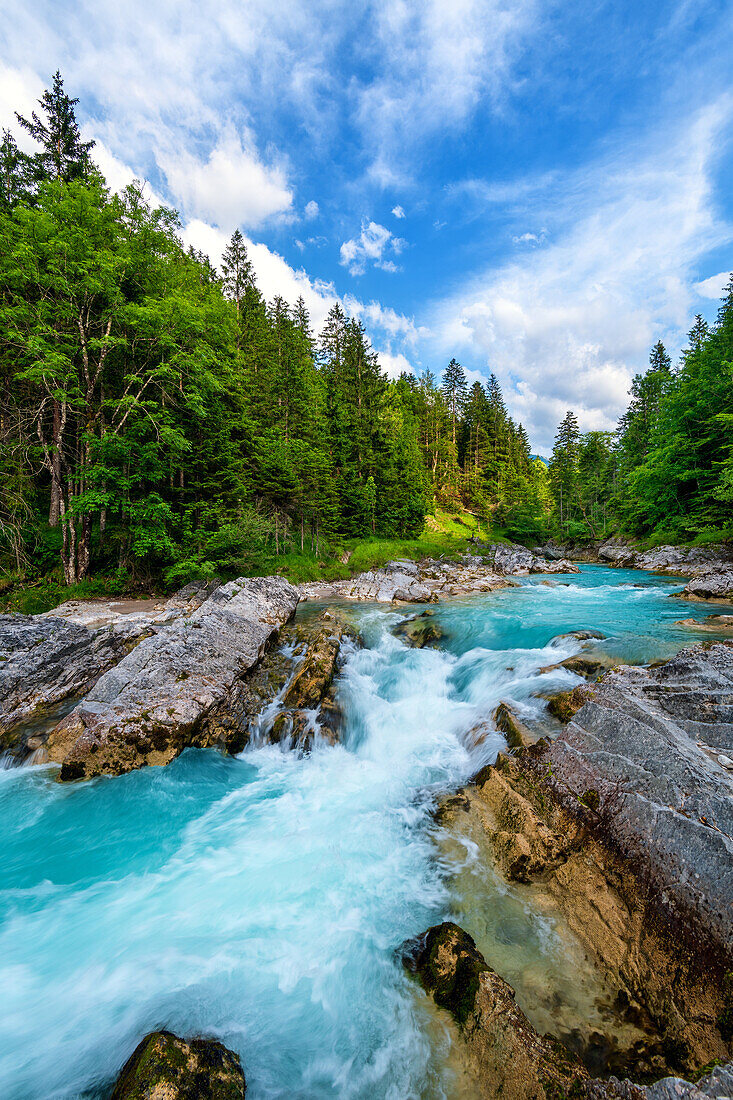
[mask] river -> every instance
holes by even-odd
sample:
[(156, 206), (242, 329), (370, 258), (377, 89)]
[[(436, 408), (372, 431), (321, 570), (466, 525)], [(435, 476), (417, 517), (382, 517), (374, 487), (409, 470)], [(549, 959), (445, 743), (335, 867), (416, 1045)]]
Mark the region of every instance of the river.
[[(437, 606), (434, 619), (446, 633), (439, 649), (408, 649), (390, 630), (407, 614), (369, 605), (349, 608), (366, 644), (352, 651), (340, 677), (346, 724), (341, 745), (318, 744), (307, 757), (274, 745), (252, 745), (236, 759), (205, 750), (189, 750), (170, 765), (80, 784), (57, 784), (53, 765), (0, 772), (0, 1096), (12, 1100), (105, 1096), (122, 1063), (144, 1033), (157, 1028), (214, 1035), (241, 1054), (251, 1098), (437, 1098), (457, 1095), (447, 1032), (401, 967), (399, 945), (451, 912), (451, 883), (444, 859), (437, 858), (432, 813), (437, 796), (462, 784), (505, 744), (496, 732), (475, 743), (467, 733), (505, 699), (530, 718), (540, 716), (545, 703), (536, 696), (580, 682), (568, 671), (538, 672), (579, 650), (578, 639), (558, 636), (587, 628), (608, 636), (596, 645), (619, 661), (646, 661), (667, 656), (696, 638), (673, 621), (692, 615), (702, 619), (716, 608), (667, 599), (681, 583), (633, 571), (584, 566), (579, 576), (529, 579), (519, 587)], [(545, 975), (560, 970), (552, 925), (515, 906), (507, 978), (517, 980), (525, 967)], [(482, 900), (488, 936), (498, 925), (487, 918), (501, 907), (489, 882)]]

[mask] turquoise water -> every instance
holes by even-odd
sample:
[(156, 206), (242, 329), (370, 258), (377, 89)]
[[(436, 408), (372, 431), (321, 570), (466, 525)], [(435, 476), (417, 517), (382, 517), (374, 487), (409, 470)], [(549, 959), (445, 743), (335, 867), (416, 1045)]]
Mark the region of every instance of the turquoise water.
[(451, 1074), (422, 997), (406, 977), (395, 952), (402, 942), (448, 913), (450, 899), (430, 835), (430, 811), (437, 793), (461, 784), (503, 745), (497, 733), (475, 747), (467, 732), (504, 698), (532, 714), (543, 708), (533, 693), (579, 682), (563, 669), (538, 678), (538, 670), (579, 650), (577, 639), (553, 640), (570, 630), (594, 628), (609, 636), (600, 646), (619, 658), (641, 660), (666, 655), (695, 639), (673, 621), (691, 615), (703, 617), (716, 609), (667, 599), (677, 584), (635, 572), (590, 567), (549, 587), (536, 578), (520, 587), (435, 608), (446, 635), (443, 650), (409, 650), (389, 632), (404, 614), (373, 608), (352, 608), (367, 645), (351, 655), (340, 680), (347, 721), (343, 745), (318, 747), (306, 758), (273, 745), (251, 748), (237, 759), (192, 749), (166, 768), (61, 786), (51, 765), (0, 772), (0, 1096), (12, 1100), (101, 1096), (143, 1033), (162, 1026), (183, 1034), (213, 1034), (241, 1053), (251, 1098), (428, 1097), (454, 1096)]

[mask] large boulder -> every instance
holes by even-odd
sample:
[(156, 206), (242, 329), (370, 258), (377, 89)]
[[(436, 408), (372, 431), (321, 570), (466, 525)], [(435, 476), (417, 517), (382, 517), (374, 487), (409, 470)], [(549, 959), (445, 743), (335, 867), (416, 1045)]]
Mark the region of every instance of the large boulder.
[(143, 1039), (125, 1064), (115, 1085), (110, 1100), (243, 1100), (246, 1093), (245, 1077), (238, 1056), (215, 1040), (200, 1038), (186, 1041), (167, 1031), (158, 1031), (149, 1034)]
[(65, 700), (82, 694), (91, 687), (101, 674), (124, 657), (139, 640), (152, 632), (147, 622), (138, 620), (130, 624), (124, 622), (95, 630), (60, 617), (9, 614), (0, 616), (0, 744), (11, 745), (17, 740), (13, 733), (18, 726), (57, 706)]
[(120, 774), (148, 764), (166, 764), (188, 746), (198, 744), (205, 717), (227, 697), (235, 682), (260, 660), (268, 644), (295, 612), (299, 592), (282, 577), (267, 577), (235, 580), (220, 587), (190, 616), (181, 618), (140, 643), (128, 656), (101, 677), (91, 692), (50, 734), (47, 746), (49, 758), (61, 763), (60, 780), (89, 778), (103, 773)]
[(678, 595), (682, 598), (697, 600), (727, 601), (733, 599), (733, 571), (707, 573), (690, 581)]

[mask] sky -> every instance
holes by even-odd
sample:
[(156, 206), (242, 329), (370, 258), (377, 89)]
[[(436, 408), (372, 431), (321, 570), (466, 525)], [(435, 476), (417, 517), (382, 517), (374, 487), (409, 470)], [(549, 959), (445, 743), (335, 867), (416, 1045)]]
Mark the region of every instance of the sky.
[(280, 0), (76, 0), (0, 0), (0, 125), (16, 130), (14, 111), (28, 115), (58, 67), (68, 93), (81, 99), (76, 111), (85, 137), (96, 141), (95, 158), (114, 190), (137, 178), (146, 181), (150, 199), (179, 209), (184, 241), (206, 252), (216, 264), (235, 227), (244, 233), (262, 292), (295, 301), (302, 293), (317, 330), (334, 300), (362, 319), (387, 373), (441, 371), (455, 355), (471, 382), (498, 375), (510, 413), (527, 428), (535, 451), (549, 455), (556, 426), (570, 407), (584, 429), (612, 429), (625, 406), (630, 379), (647, 364), (650, 346), (659, 339), (677, 356), (697, 312), (712, 320), (733, 263), (733, 6), (729, 0), (612, 0)]

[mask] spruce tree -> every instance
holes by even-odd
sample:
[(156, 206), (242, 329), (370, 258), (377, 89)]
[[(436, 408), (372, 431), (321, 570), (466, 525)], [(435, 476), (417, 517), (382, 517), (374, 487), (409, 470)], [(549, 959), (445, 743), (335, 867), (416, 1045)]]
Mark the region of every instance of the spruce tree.
[(83, 142), (77, 122), (74, 109), (79, 100), (68, 96), (64, 91), (62, 75), (58, 71), (54, 74), (52, 88), (45, 91), (38, 102), (45, 120), (34, 110), (29, 121), (16, 112), (16, 119), (41, 147), (32, 159), (34, 174), (38, 181), (46, 179), (68, 182), (87, 176), (90, 166), (90, 153), (95, 145), (94, 141)]

